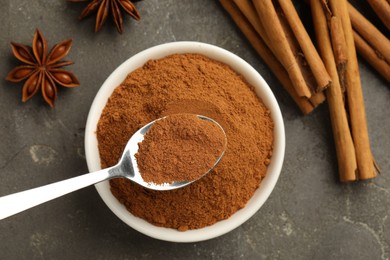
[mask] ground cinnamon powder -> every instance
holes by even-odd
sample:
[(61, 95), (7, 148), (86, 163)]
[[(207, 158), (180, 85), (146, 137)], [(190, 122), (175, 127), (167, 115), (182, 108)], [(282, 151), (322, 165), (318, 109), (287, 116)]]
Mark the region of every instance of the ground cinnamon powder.
[(189, 181), (193, 181), (198, 179), (208, 172), (216, 163), (221, 155), (222, 155), (226, 145), (226, 140), (224, 132), (218, 125), (206, 119), (203, 119), (194, 114), (182, 113), (184, 114), (176, 114), (165, 117), (155, 122), (146, 133), (143, 140), (139, 145), (139, 150), (135, 155), (142, 178), (147, 182), (158, 184)]
[(112, 194), (134, 215), (144, 219), (155, 225), (174, 228), (182, 231), (204, 227), (227, 218), (244, 206), (256, 190), (265, 174), (272, 154), (273, 134), (273, 123), (270, 117), (270, 112), (256, 95), (252, 87), (239, 75), (226, 65), (197, 54), (176, 54), (157, 60), (150, 60), (142, 67), (130, 73), (125, 80), (113, 93), (109, 99), (98, 123), (97, 134), (102, 168), (109, 167), (117, 163), (128, 140), (140, 127), (162, 116), (179, 113), (188, 113), (199, 114), (212, 118), (221, 124), (226, 133), (228, 142), (226, 152), (220, 163), (205, 177), (183, 188), (170, 191), (155, 191), (146, 189), (126, 179), (114, 179), (110, 181)]

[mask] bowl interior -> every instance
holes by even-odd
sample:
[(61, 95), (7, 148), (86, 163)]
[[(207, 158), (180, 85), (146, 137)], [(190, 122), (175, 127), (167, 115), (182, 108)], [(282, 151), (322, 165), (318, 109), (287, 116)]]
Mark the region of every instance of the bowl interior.
[(156, 46), (141, 52), (130, 58), (123, 63), (109, 76), (100, 89), (94, 100), (89, 113), (86, 126), (85, 141), (85, 149), (87, 164), (90, 172), (96, 171), (100, 169), (100, 160), (96, 135), (96, 127), (102, 112), (109, 97), (117, 86), (119, 86), (130, 72), (140, 67), (151, 59), (159, 59), (171, 54), (182, 53), (195, 53), (202, 54), (210, 58), (227, 64), (234, 70), (240, 74), (254, 87), (257, 94), (271, 112), (271, 116), (274, 122), (274, 148), (271, 162), (268, 167), (266, 176), (261, 183), (260, 186), (244, 208), (238, 211), (228, 219), (220, 221), (210, 226), (195, 230), (190, 230), (183, 232), (173, 229), (154, 226), (144, 220), (134, 216), (112, 195), (108, 181), (103, 182), (95, 185), (98, 192), (109, 208), (123, 221), (133, 228), (151, 237), (163, 240), (175, 242), (193, 242), (205, 240), (213, 238), (229, 232), (243, 223), (259, 210), (269, 196), (277, 182), (283, 162), (285, 146), (285, 137), (283, 121), (280, 109), (276, 100), (272, 92), (267, 84), (257, 71), (242, 59), (234, 54), (223, 49), (209, 44), (194, 42), (175, 42)]

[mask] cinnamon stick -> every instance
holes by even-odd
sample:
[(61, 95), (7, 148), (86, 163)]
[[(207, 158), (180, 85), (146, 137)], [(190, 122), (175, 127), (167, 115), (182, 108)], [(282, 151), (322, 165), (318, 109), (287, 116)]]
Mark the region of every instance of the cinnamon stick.
[(289, 77), (287, 72), (280, 62), (276, 58), (266, 44), (243, 14), (241, 12), (235, 3), (231, 0), (220, 0), (220, 3), (229, 14), (233, 20), (248, 40), (257, 52), (280, 82), (285, 89), (290, 95), (301, 110), (303, 114), (307, 114), (313, 111), (314, 107), (312, 103), (306, 98), (298, 95)]
[[(303, 52), (286, 18), (284, 14), (282, 9), (277, 5), (275, 9), (277, 15), (283, 31), (286, 37), (287, 41), (296, 60), (303, 77), (313, 96), (315, 94), (321, 92), (317, 92), (317, 83), (315, 78)], [(308, 99), (312, 100), (314, 99), (311, 97)], [(316, 101), (313, 102), (316, 104)], [(273, 46), (272, 44), (271, 42), (271, 46)], [(314, 100), (316, 100), (315, 96)]]
[(374, 162), (369, 140), (364, 102), (356, 53), (351, 22), (349, 16), (347, 0), (329, 0), (330, 5), (332, 12), (336, 17), (340, 17), (347, 45), (348, 55), (348, 63), (346, 71), (346, 93), (347, 93), (350, 121), (352, 131), (352, 135), (354, 142), (358, 168), (358, 173), (359, 179), (369, 179), (377, 176), (376, 170), (374, 168)]
[(324, 10), (325, 15), (327, 19), (331, 42), (332, 44), (334, 57), (338, 71), (339, 79), (341, 86), (343, 92), (345, 92), (345, 72), (348, 60), (347, 47), (341, 22), (340, 18), (335, 16), (330, 9), (328, 5), (328, 1), (322, 0), (321, 2)]
[(387, 0), (367, 0), (367, 1), (371, 6), (374, 11), (382, 21), (385, 26), (386, 26), (389, 31), (390, 29), (390, 2)]
[(261, 21), (266, 32), (267, 36), (273, 45), (273, 49), (277, 57), (287, 71), (290, 78), (298, 94), (305, 97), (310, 98), (311, 92), (305, 81), (301, 71), (292, 52), (287, 40), (284, 32), (277, 15), (274, 7), (271, 0), (254, 0), (253, 2), (259, 17)]
[(328, 102), (336, 151), (338, 163), (339, 174), (340, 180), (344, 182), (357, 180), (356, 170), (357, 172), (357, 165), (354, 145), (348, 123), (347, 115), (344, 105), (342, 89), (339, 83), (338, 71), (333, 53), (330, 35), (329, 35), (326, 16), (320, 0), (310, 0), (310, 3), (315, 31), (317, 40), (318, 49), (326, 68), (331, 76), (332, 80), (332, 85), (325, 90)]
[(353, 29), (368, 43), (369, 43), (374, 50), (378, 53), (378, 56), (383, 58), (386, 62), (390, 64), (390, 41), (370, 22), (357, 10), (350, 4), (348, 4), (348, 9)]
[(323, 91), (321, 92), (313, 93), (311, 97), (309, 99), (310, 103), (315, 107), (316, 107), (322, 103), (326, 100), (326, 97)]
[(254, 6), (251, 0), (233, 0), (235, 4), (240, 10), (242, 14), (243, 14), (253, 27), (270, 49), (272, 49), (272, 45), (268, 38), (264, 27), (259, 18), (257, 14)]
[(357, 51), (369, 64), (389, 82), (390, 82), (390, 64), (388, 63), (383, 59), (379, 56), (378, 56), (376, 51), (356, 32), (354, 30), (354, 39)]
[(340, 66), (345, 67), (347, 62), (347, 48), (343, 31), (340, 19), (336, 16), (332, 16), (330, 19), (329, 27), (331, 35), (331, 39), (334, 55), (336, 62), (337, 66)]
[[(312, 96), (308, 99), (314, 108), (325, 101), (326, 97), (322, 92), (314, 93), (315, 88), (316, 84), (315, 80), (310, 69), (306, 64), (306, 60), (301, 58), (300, 56), (301, 51), (297, 42), (290, 31), (287, 23), (285, 23), (283, 18), (277, 13), (283, 29), (286, 35), (286, 37), (300, 69), (307, 84), (312, 91), (313, 89)], [(275, 54), (273, 50), (273, 45), (270, 41), (260, 20), (255, 10), (255, 8), (251, 0), (233, 0), (235, 4), (249, 23), (250, 23), (257, 33), (263, 40), (269, 49)], [(291, 85), (291, 80), (289, 84)]]
[(343, 93), (345, 90), (345, 72), (347, 64), (348, 59), (347, 56), (347, 48), (343, 30), (342, 27), (341, 22), (339, 18), (335, 16), (331, 16), (329, 20), (329, 26), (331, 37), (331, 41), (334, 55), (341, 85)]
[(302, 50), (306, 60), (311, 70), (317, 83), (316, 92), (322, 91), (326, 88), (331, 84), (331, 80), (329, 75), (325, 68), (324, 64), (320, 57), (309, 36), (301, 21), (291, 0), (278, 0), (279, 3), (287, 20), (290, 27)]

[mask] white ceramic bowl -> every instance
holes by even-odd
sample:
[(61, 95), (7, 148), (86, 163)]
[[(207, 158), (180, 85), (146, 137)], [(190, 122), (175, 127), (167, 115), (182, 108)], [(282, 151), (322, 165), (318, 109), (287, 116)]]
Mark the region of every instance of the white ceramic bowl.
[(234, 229), (242, 224), (257, 212), (267, 199), (275, 186), (281, 171), (284, 156), (285, 146), (285, 137), (283, 120), (279, 106), (272, 92), (267, 84), (257, 71), (241, 58), (230, 52), (221, 48), (208, 44), (196, 42), (174, 42), (160, 45), (150, 48), (139, 53), (130, 58), (123, 63), (109, 76), (100, 89), (95, 98), (91, 107), (86, 125), (85, 142), (85, 148), (87, 164), (90, 172), (100, 170), (100, 161), (96, 133), (96, 127), (99, 119), (109, 97), (117, 86), (121, 83), (130, 72), (140, 67), (146, 62), (151, 59), (159, 59), (171, 54), (180, 53), (198, 53), (227, 64), (238, 73), (244, 76), (249, 83), (254, 86), (256, 93), (260, 97), (271, 112), (271, 115), (274, 122), (274, 148), (271, 163), (268, 167), (267, 173), (257, 190), (244, 208), (238, 211), (229, 218), (204, 228), (182, 232), (173, 229), (155, 226), (140, 218), (134, 216), (111, 194), (108, 180), (96, 185), (96, 189), (109, 208), (123, 221), (131, 227), (151, 237), (163, 240), (175, 242), (195, 242), (214, 238), (224, 234)]

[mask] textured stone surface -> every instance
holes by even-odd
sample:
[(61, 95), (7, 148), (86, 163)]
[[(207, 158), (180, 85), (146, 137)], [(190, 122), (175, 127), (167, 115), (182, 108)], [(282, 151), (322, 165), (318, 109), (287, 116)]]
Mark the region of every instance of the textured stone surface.
[[(221, 7), (217, 1), (203, 0), (149, 0), (136, 3), (143, 19), (138, 23), (125, 16), (123, 35), (118, 34), (110, 19), (99, 33), (93, 33), (94, 17), (80, 22), (76, 19), (84, 5), (57, 1), (0, 0), (0, 75), (2, 79), (0, 83), (0, 196), (76, 176), (87, 172), (84, 154), (84, 129), (89, 108), (97, 91), (109, 74), (126, 59), (140, 51), (155, 45), (172, 41), (191, 40), (211, 43), (231, 51), (246, 60), (260, 72), (273, 90), (280, 104), (285, 122), (287, 143), (285, 161), (280, 179), (269, 199), (256, 215), (240, 227), (222, 237), (199, 243), (179, 244), (160, 241), (145, 236), (133, 230), (119, 220), (104, 204), (93, 187), (87, 188), (4, 220), (0, 221), (0, 259), (294, 259), (390, 259), (390, 156), (390, 112), (389, 108), (390, 92), (389, 84), (383, 80), (364, 62), (360, 61), (360, 67), (373, 153), (382, 170), (382, 175), (374, 180), (345, 185), (338, 182), (337, 166), (327, 106), (323, 105), (310, 115), (303, 117), (294, 104)], [(79, 89), (60, 89), (56, 109), (50, 109), (38, 95), (25, 104), (21, 103), (21, 85), (12, 84), (3, 80), (9, 70), (19, 63), (11, 55), (9, 41), (31, 44), (35, 28), (40, 28), (51, 45), (72, 36), (74, 43), (68, 58), (76, 62), (68, 68), (76, 73), (81, 83)], [(371, 10), (364, 5), (367, 15), (373, 16)], [(307, 8), (300, 8), (302, 14), (307, 16)]]

